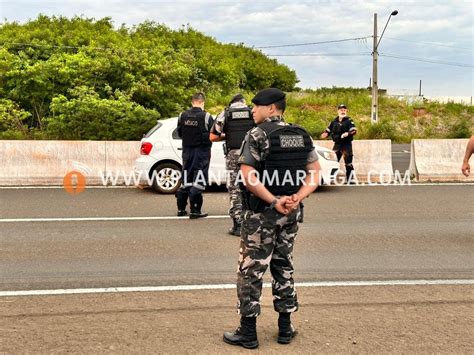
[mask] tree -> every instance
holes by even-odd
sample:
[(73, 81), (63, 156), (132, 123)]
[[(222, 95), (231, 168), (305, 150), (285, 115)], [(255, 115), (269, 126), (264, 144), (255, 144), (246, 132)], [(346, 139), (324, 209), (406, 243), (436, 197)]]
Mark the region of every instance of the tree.
[[(163, 25), (148, 21), (131, 28), (123, 26), (115, 30), (109, 17), (97, 20), (79, 17), (70, 18), (40, 15), (37, 19), (24, 24), (8, 23), (0, 24), (0, 96), (13, 102), (28, 129), (19, 135), (55, 137), (59, 139), (130, 139), (137, 136), (140, 130), (146, 131), (157, 117), (172, 117), (189, 105), (189, 97), (196, 91), (204, 91), (211, 103), (220, 105), (225, 103), (230, 95), (237, 91), (252, 92), (271, 86), (277, 86), (284, 90), (291, 90), (297, 81), (295, 72), (258, 51), (240, 45), (222, 44), (190, 27), (173, 30)], [(5, 115), (14, 114), (9, 103), (4, 110)], [(108, 124), (103, 124), (94, 110), (98, 110)], [(125, 124), (124, 130), (119, 129), (119, 124)], [(2, 123), (0, 127), (3, 131), (7, 125)], [(119, 113), (120, 109), (125, 110), (122, 117)], [(145, 113), (154, 119), (145, 119)]]

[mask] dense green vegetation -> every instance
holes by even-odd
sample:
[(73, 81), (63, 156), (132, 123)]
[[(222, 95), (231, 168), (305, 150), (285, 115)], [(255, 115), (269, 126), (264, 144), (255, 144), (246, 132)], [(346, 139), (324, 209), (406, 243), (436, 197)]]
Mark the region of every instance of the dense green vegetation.
[(190, 28), (172, 30), (163, 25), (147, 22), (131, 28), (123, 26), (116, 29), (109, 18), (100, 20), (42, 16), (25, 24), (7, 23), (0, 26), (0, 139), (34, 139), (137, 140), (160, 118), (175, 116), (189, 105), (189, 97), (198, 90), (207, 94), (207, 110), (216, 115), (236, 92), (242, 92), (250, 99), (257, 90), (272, 86), (288, 91), (287, 120), (303, 125), (317, 138), (337, 112), (335, 106), (342, 101), (349, 106), (349, 111), (359, 128), (358, 139), (387, 138), (399, 142), (407, 142), (414, 138), (446, 138), (467, 137), (473, 133), (472, 107), (453, 103), (420, 102), (412, 104), (382, 95), (379, 104), (380, 124), (370, 124), (370, 94), (366, 89), (338, 88), (298, 91), (295, 87), (297, 80), (295, 72), (255, 50), (240, 45), (223, 44)]
[(0, 25), (0, 138), (67, 139), (138, 139), (158, 118), (176, 115), (189, 104), (189, 98), (196, 91), (206, 92), (210, 106), (223, 102), (235, 91), (251, 92), (266, 87), (273, 86), (292, 91), (297, 81), (295, 72), (259, 52), (241, 45), (223, 44), (190, 28), (184, 28), (174, 31), (163, 25), (146, 22), (132, 28), (121, 27), (115, 30), (109, 18), (96, 21), (91, 19), (41, 16), (25, 24), (7, 23)]

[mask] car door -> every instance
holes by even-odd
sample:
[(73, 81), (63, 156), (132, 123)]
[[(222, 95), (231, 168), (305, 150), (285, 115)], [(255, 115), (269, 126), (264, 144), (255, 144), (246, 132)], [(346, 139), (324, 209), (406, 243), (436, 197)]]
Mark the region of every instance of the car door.
[(226, 168), (224, 152), (224, 142), (214, 142), (212, 144), (211, 155), (211, 159), (209, 173), (209, 179), (211, 183), (222, 184), (226, 182)]
[(171, 127), (169, 134), (169, 138), (173, 151), (176, 155), (177, 158), (182, 165), (182, 140), (178, 135), (177, 129), (176, 125), (175, 125)]

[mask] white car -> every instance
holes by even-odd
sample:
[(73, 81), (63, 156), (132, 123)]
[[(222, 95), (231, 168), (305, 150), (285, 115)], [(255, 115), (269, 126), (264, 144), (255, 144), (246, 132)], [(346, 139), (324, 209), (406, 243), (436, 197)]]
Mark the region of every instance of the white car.
[[(177, 133), (177, 117), (167, 119), (159, 120), (157, 124), (145, 135), (141, 141), (140, 157), (135, 162), (134, 172), (141, 185), (147, 185), (152, 186), (154, 190), (160, 193), (175, 193), (180, 186), (180, 178), (182, 163), (182, 142)], [(212, 184), (226, 184), (226, 172), (223, 142), (216, 142), (212, 144), (210, 168), (209, 171), (209, 182)], [(316, 145), (315, 148), (318, 153), (321, 167), (321, 175), (323, 183), (331, 183), (339, 171), (339, 165), (335, 154), (332, 150)]]

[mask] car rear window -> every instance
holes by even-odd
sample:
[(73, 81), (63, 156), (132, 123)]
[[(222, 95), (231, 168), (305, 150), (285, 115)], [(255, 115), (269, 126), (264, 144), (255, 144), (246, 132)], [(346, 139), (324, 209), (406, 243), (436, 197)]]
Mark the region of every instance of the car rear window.
[(162, 126), (162, 123), (158, 122), (155, 126), (148, 131), (144, 136), (144, 138), (148, 138), (149, 137), (155, 132)]
[(178, 134), (178, 131), (176, 127), (172, 133), (172, 138), (177, 140), (181, 139)]

